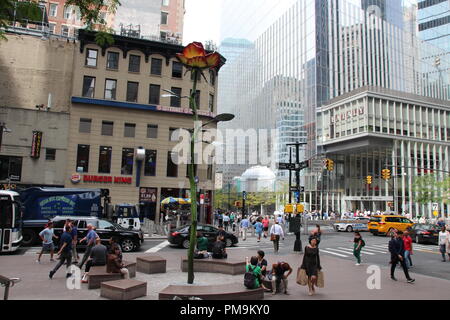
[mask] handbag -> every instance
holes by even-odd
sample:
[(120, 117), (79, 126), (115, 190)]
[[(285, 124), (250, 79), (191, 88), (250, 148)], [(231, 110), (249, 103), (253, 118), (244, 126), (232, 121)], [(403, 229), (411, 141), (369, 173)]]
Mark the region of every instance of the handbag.
[(308, 278), (306, 272), (306, 270), (301, 268), (298, 268), (297, 277), (297, 281), (296, 279), (297, 284), (301, 285), (302, 286), (306, 286), (308, 283)]
[(270, 241), (276, 241), (276, 235), (275, 234), (271, 234)]
[(324, 288), (324, 273), (322, 271), (318, 271), (317, 286), (320, 288)]

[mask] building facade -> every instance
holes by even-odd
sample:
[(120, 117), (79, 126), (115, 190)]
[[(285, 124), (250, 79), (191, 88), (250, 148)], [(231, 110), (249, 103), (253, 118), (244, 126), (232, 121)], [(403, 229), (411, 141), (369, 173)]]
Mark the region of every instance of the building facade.
[(422, 40), (432, 43), (435, 46), (443, 49), (448, 55), (450, 51), (450, 2), (447, 0), (426, 0), (422, 1), (418, 1), (418, 23), (419, 33)]

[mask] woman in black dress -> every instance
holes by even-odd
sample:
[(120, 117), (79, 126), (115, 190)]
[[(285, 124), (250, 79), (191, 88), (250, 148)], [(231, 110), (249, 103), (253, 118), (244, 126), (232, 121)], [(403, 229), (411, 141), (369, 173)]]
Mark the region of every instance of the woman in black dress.
[(309, 245), (305, 247), (302, 265), (301, 264), (301, 269), (305, 270), (308, 277), (308, 281), (309, 293), (310, 296), (314, 294), (315, 292), (314, 286), (318, 286), (317, 285), (318, 272), (322, 269), (320, 263), (319, 250), (317, 246), (317, 238), (313, 237), (309, 239)]

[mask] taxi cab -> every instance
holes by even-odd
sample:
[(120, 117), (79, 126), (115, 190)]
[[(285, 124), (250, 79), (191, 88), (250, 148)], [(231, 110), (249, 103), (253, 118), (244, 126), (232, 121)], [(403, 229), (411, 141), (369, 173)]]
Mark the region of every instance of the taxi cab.
[(400, 215), (377, 215), (371, 217), (368, 224), (369, 232), (375, 235), (390, 235), (396, 230), (403, 232), (410, 229), (414, 224), (412, 221)]

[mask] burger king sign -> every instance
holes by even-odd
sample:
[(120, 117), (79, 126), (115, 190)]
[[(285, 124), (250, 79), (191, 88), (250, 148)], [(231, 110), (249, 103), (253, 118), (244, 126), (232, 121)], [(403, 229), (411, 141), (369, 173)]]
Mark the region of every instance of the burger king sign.
[(72, 174), (71, 178), (71, 182), (74, 184), (76, 184), (80, 182), (81, 180), (81, 175), (79, 174)]

